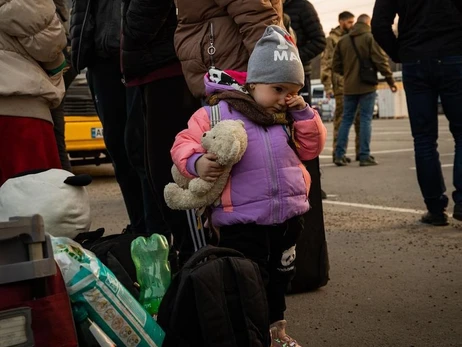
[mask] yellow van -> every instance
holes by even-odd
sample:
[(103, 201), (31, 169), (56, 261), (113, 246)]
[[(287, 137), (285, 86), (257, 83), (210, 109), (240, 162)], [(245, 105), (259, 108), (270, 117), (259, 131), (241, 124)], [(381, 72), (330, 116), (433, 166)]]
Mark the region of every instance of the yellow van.
[(89, 88), (86, 79), (85, 73), (79, 73), (68, 89), (64, 101), (65, 135), (66, 148), (73, 166), (92, 163), (98, 165), (102, 163), (110, 162), (105, 146), (103, 138), (103, 127), (97, 115)]

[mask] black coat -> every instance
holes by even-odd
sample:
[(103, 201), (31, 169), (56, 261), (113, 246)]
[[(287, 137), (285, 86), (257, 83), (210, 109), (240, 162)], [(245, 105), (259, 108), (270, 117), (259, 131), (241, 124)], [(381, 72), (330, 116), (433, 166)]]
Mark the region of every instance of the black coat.
[[(395, 62), (412, 62), (424, 58), (439, 58), (447, 56), (457, 56), (462, 55), (462, 25), (461, 14), (457, 9), (455, 5), (458, 1), (450, 0), (376, 0), (372, 18), (372, 32), (376, 41)], [(391, 27), (397, 14), (399, 16), (398, 29), (400, 35), (396, 36)]]
[(122, 5), (121, 0), (73, 0), (73, 6), (70, 26), (71, 56), (72, 64), (77, 71), (79, 71), (91, 65), (95, 58), (118, 60), (120, 49), (120, 33), (121, 11)]
[(289, 15), (291, 20), (291, 28), (296, 32), (297, 45), (301, 59), (307, 74), (311, 74), (310, 61), (323, 52), (326, 46), (326, 38), (316, 10), (311, 3), (305, 0), (286, 0), (283, 8), (285, 13)]
[(176, 11), (174, 0), (125, 0), (124, 6), (122, 52), (122, 69), (126, 81), (129, 82), (131, 79), (144, 76), (155, 70), (163, 67), (174, 62), (179, 62), (174, 47), (174, 34), (177, 26)]

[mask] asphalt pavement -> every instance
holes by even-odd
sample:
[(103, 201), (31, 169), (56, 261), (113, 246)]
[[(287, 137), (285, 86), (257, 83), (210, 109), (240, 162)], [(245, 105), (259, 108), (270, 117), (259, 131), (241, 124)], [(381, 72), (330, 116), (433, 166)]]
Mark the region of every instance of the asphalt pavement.
[[(328, 195), (328, 199), (323, 201), (324, 216), (330, 263), (330, 280), (326, 286), (312, 292), (288, 296), (287, 303), (288, 332), (303, 346), (364, 347), (396, 346), (411, 347), (431, 347), (462, 346), (462, 223), (450, 218), (450, 226), (434, 227), (421, 224), (418, 219), (426, 211), (417, 183), (413, 153), (413, 145), (408, 119), (378, 119), (373, 121), (371, 150), (380, 165), (371, 167), (359, 167), (359, 163), (354, 161), (347, 167), (337, 167), (332, 164), (332, 123), (326, 123), (328, 130), (327, 144), (320, 158), (322, 187)], [(122, 199), (110, 165), (82, 166), (74, 168), (75, 173), (91, 173), (95, 181), (88, 187), (92, 202), (93, 229), (104, 227), (108, 233), (119, 233), (128, 222)], [(440, 116), (439, 151), (449, 197), (453, 189), (452, 178), (454, 143), (444, 116)], [(348, 155), (354, 160), (354, 131), (352, 127)], [(453, 204), (452, 200), (448, 209), (452, 213)]]

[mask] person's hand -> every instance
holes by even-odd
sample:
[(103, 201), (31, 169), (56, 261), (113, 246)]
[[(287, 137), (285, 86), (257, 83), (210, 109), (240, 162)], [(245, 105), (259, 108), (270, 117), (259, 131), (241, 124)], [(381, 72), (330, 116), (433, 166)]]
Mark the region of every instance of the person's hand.
[(306, 103), (303, 97), (302, 96), (297, 94), (298, 95), (287, 95), (285, 99), (287, 107), (290, 111), (290, 109), (297, 110), (301, 110), (305, 108), (306, 107)]
[(395, 85), (397, 84), (394, 84), (390, 86), (390, 91), (391, 89), (392, 93), (396, 93), (398, 90), (397, 86)]
[(216, 162), (217, 156), (211, 153), (205, 153), (196, 161), (195, 166), (197, 172), (200, 178), (206, 181), (211, 182), (215, 182), (220, 175), (224, 173), (224, 168)]

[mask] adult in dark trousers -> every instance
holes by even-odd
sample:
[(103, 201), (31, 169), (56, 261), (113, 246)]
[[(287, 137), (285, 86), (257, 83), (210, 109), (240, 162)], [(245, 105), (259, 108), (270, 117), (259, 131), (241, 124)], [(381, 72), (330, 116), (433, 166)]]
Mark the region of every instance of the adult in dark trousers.
[(127, 87), (139, 86), (143, 96), (146, 127), (146, 158), (149, 181), (155, 193), (156, 203), (163, 219), (163, 234), (173, 234), (173, 243), (179, 252), (180, 266), (198, 249), (206, 244), (208, 236), (192, 211), (171, 210), (165, 203), (163, 192), (165, 186), (172, 181), (171, 169), (173, 164), (170, 153), (176, 134), (186, 127), (190, 116), (200, 105), (200, 101), (194, 97), (187, 86), (181, 65), (174, 48), (174, 34), (177, 26), (176, 9), (173, 0), (125, 0), (123, 10), (122, 68)]
[[(214, 0), (176, 0), (178, 24), (174, 36), (175, 49), (181, 64), (188, 87), (195, 98), (201, 103), (205, 103), (205, 97), (204, 76), (212, 65), (222, 69), (231, 69), (237, 71), (246, 71), (249, 57), (256, 43), (263, 34), (267, 26), (274, 24), (283, 26), (282, 0), (248, 1), (243, 3), (239, 1), (231, 1), (225, 6)], [(203, 225), (200, 220), (196, 221), (190, 218), (192, 229), (201, 229)], [(204, 246), (201, 241), (196, 247)]]
[(388, 57), (378, 45), (372, 36), (370, 24), (371, 18), (365, 14), (361, 14), (349, 34), (345, 35), (340, 39), (334, 52), (333, 65), (333, 71), (344, 76), (344, 112), (342, 121), (339, 130), (337, 145), (335, 149), (335, 158), (334, 163), (338, 166), (344, 166), (348, 164), (345, 158), (346, 149), (349, 132), (355, 116), (357, 108), (359, 107), (360, 117), (360, 166), (368, 166), (377, 165), (378, 163), (370, 153), (371, 127), (374, 105), (376, 96), (377, 84), (366, 83), (360, 76), (360, 61), (355, 50), (355, 45), (361, 59), (370, 59), (375, 68), (384, 76), (392, 92), (396, 92), (397, 90), (388, 61)]
[(91, 0), (74, 1), (71, 19), (71, 51), (72, 63), (77, 72), (87, 68), (87, 80), (94, 99), (96, 109), (104, 130), (104, 142), (114, 167), (115, 175), (121, 191), (130, 222), (125, 231), (151, 234), (158, 231), (157, 225), (162, 223), (162, 219), (155, 206), (153, 194), (149, 186), (144, 163), (144, 136), (145, 128), (142, 110), (142, 96), (139, 87), (125, 87), (122, 81), (122, 75), (120, 67), (120, 60), (121, 0), (104, 0), (90, 3)]
[[(306, 102), (311, 105), (311, 61), (316, 57), (323, 52), (326, 46), (326, 40), (325, 35), (316, 10), (310, 2), (305, 0), (283, 0), (283, 12), (289, 16), (291, 20), (290, 24), (295, 33), (297, 46), (304, 69), (305, 75), (305, 85), (300, 91)], [(312, 164), (305, 163), (311, 174), (315, 170), (319, 170), (319, 159), (314, 159)], [(327, 198), (327, 194), (321, 189), (322, 198)]]
[[(343, 76), (337, 73), (332, 70), (332, 63), (335, 49), (341, 37), (350, 31), (354, 24), (355, 17), (351, 12), (345, 11), (340, 13), (338, 17), (339, 25), (331, 30), (327, 38), (326, 47), (322, 55), (321, 62), (321, 78), (327, 98), (335, 97), (335, 113), (333, 121), (333, 137), (332, 156), (333, 162), (335, 159), (335, 148), (337, 143), (338, 133), (343, 115), (343, 87), (344, 83)], [(359, 144), (360, 122), (359, 112), (357, 112), (354, 120), (356, 161), (359, 161)], [(351, 158), (345, 156), (345, 159), (348, 163), (351, 162)]]
[[(455, 219), (462, 220), (462, 50), (462, 5), (460, 0), (402, 0), (390, 1), (376, 0), (372, 25), (372, 31), (375, 39), (394, 61), (402, 63), (402, 72), (412, 134), (414, 139), (414, 147), (417, 177), (421, 192), (428, 211), (421, 217), (421, 222), (437, 226), (448, 224), (447, 208), (449, 199), (448, 199), (437, 148), (438, 130), (437, 102), (439, 96), (449, 124), (449, 128), (455, 141), (455, 152), (453, 174), (453, 182), (455, 189), (452, 194), (455, 205), (453, 215)], [(398, 29), (399, 35), (395, 34), (392, 27), (396, 15), (399, 16)]]
[(324, 32), (317, 13), (314, 7), (309, 1), (303, 0), (285, 0), (283, 3), (283, 11), (291, 18), (291, 26), (296, 35), (296, 41), (302, 63), (304, 67), (305, 75), (305, 84), (300, 93), (304, 97), (305, 101), (311, 105), (311, 61), (323, 52), (326, 46), (326, 40)]

